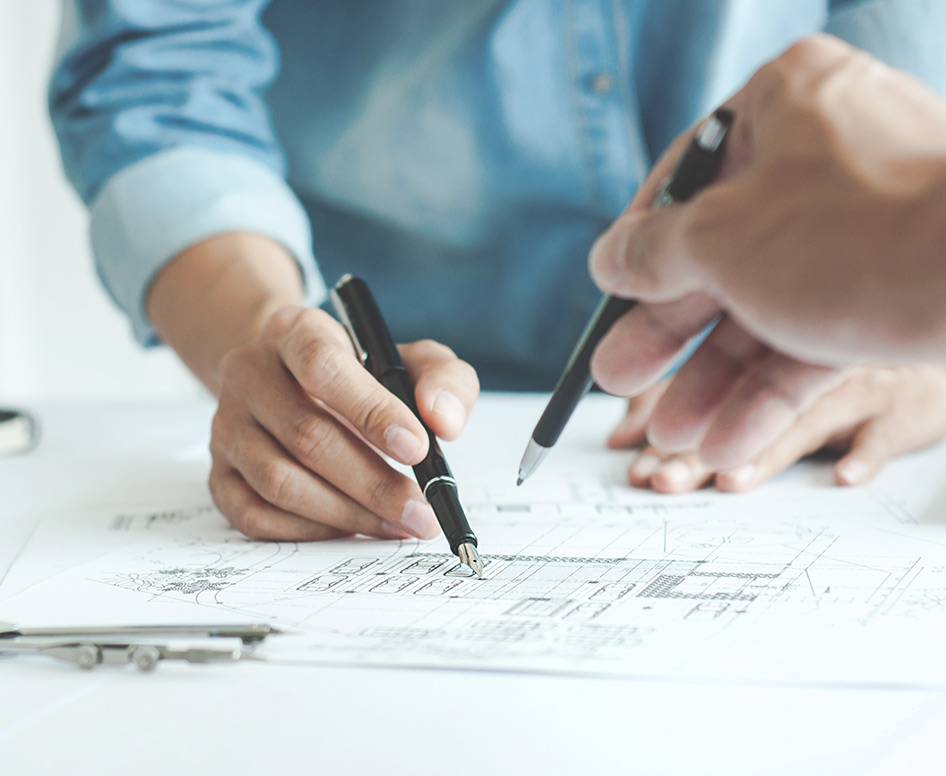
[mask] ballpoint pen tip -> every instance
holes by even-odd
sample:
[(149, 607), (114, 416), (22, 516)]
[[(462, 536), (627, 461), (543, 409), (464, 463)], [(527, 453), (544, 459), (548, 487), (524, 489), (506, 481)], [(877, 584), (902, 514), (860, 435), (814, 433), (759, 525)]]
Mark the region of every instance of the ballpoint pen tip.
[(521, 486), (524, 481), (522, 477), (517, 477), (517, 481), (516, 483), (517, 487)]

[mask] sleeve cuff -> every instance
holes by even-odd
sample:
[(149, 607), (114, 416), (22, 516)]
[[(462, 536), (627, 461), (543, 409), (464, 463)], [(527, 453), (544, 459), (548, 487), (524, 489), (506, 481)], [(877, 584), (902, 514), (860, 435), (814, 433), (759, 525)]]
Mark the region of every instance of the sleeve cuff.
[(165, 263), (191, 245), (217, 234), (237, 230), (261, 233), (283, 244), (295, 257), (303, 277), (307, 303), (315, 307), (328, 295), (312, 254), (310, 226), (305, 211), (284, 180), (263, 165), (243, 156), (196, 148), (178, 148), (155, 154), (121, 171), (108, 182), (91, 207), (91, 241), (101, 279), (112, 298), (129, 317), (137, 340), (148, 346), (159, 341), (144, 312), (144, 295), (155, 275)]

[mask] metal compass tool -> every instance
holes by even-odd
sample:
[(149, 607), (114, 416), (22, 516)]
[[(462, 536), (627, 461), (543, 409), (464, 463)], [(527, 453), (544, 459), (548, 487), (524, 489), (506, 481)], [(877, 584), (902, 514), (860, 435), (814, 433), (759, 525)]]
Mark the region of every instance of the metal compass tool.
[[(0, 656), (43, 655), (88, 669), (101, 665), (125, 665), (131, 663), (143, 671), (152, 671), (162, 659), (192, 663), (233, 662), (255, 658), (253, 648), (268, 636), (283, 632), (264, 623), (225, 625), (164, 625), (58, 628), (17, 628), (11, 624), (0, 623)], [(192, 642), (200, 640), (205, 644), (175, 646), (171, 643)]]

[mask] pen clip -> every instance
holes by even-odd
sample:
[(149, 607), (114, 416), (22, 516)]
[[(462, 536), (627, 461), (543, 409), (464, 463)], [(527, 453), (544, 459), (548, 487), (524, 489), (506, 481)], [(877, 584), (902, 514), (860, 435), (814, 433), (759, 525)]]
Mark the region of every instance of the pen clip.
[(347, 307), (338, 292), (337, 289), (352, 279), (352, 274), (345, 274), (329, 292), (332, 303), (336, 313), (347, 333), (357, 356), (362, 365), (366, 364), (368, 356), (366, 351), (359, 341), (353, 325), (348, 314)]

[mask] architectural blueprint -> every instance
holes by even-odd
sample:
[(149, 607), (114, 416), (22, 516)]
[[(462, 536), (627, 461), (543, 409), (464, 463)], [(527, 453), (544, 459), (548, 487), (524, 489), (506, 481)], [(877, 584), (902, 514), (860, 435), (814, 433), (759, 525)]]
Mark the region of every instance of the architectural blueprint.
[[(538, 487), (517, 489), (504, 478), (468, 474), (463, 496), (487, 565), (485, 580), (478, 580), (449, 553), (444, 540), (388, 542), (359, 538), (312, 544), (250, 542), (238, 534), (206, 503), (154, 509), (103, 510), (83, 521), (82, 535), (100, 551), (76, 555), (75, 529), (52, 523), (39, 532), (19, 563), (25, 575), (17, 585), (15, 575), (1, 588), (0, 619), (21, 624), (188, 621), (268, 621), (290, 632), (263, 645), (259, 655), (273, 661), (570, 673), (633, 677), (728, 678), (775, 681), (946, 684), (946, 521), (940, 509), (940, 479), (925, 474), (942, 470), (943, 450), (906, 464), (868, 488), (842, 489), (823, 485), (823, 466), (807, 465), (758, 492), (738, 498), (706, 490), (673, 499), (627, 488), (612, 476), (614, 467), (605, 462), (593, 478), (552, 469)], [(50, 563), (58, 556), (53, 576), (29, 575), (30, 564)]]
[[(267, 620), (295, 634), (273, 643), (266, 656), (278, 660), (640, 675), (726, 674), (748, 669), (730, 659), (761, 639), (765, 650), (750, 657), (757, 675), (785, 676), (799, 656), (831, 645), (821, 667), (790, 678), (863, 680), (839, 648), (909, 640), (907, 635), (946, 634), (946, 555), (940, 528), (902, 524), (876, 499), (874, 513), (862, 508), (858, 518), (820, 519), (810, 512), (793, 518), (773, 508), (768, 515), (742, 509), (737, 517), (725, 498), (702, 493), (681, 503), (603, 501), (540, 503), (470, 503), (468, 512), (488, 552), (486, 580), (476, 580), (440, 542), (387, 542), (359, 539), (313, 544), (251, 542), (230, 530), (210, 507), (112, 514), (104, 530), (127, 538), (118, 549), (36, 585), (0, 607), (0, 620), (80, 619), (84, 610), (98, 623), (106, 615), (117, 619)], [(919, 681), (914, 672), (902, 672), (899, 681)], [(865, 494), (855, 501), (866, 507), (873, 499)], [(942, 649), (946, 639), (939, 635), (932, 641)]]

